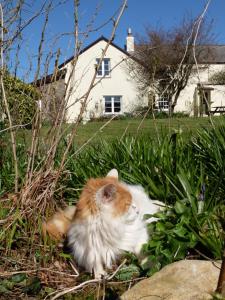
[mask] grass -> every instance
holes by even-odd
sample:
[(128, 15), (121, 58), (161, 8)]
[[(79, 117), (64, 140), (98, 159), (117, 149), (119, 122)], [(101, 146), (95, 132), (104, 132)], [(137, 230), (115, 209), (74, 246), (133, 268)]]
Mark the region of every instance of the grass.
[[(108, 140), (106, 139), (120, 138), (126, 133), (127, 135), (136, 136), (141, 134), (153, 137), (157, 137), (157, 134), (162, 135), (166, 134), (170, 134), (174, 132), (174, 130), (179, 130), (184, 132), (188, 136), (195, 133), (199, 128), (204, 127), (211, 128), (212, 126), (209, 121), (209, 118), (194, 118), (189, 118), (155, 119), (157, 120), (149, 119), (145, 119), (142, 124), (140, 119), (136, 119), (114, 120), (102, 130), (99, 132), (100, 129), (105, 122), (90, 122), (85, 125), (81, 125), (78, 130), (76, 140), (78, 144), (81, 144), (89, 139), (94, 133), (98, 132), (97, 139)], [(222, 121), (225, 117), (214, 117), (213, 122), (217, 124)], [(139, 125), (140, 129), (138, 130)]]
[[(225, 187), (225, 123), (223, 117), (214, 117), (213, 121), (215, 126), (210, 125), (208, 118), (171, 119), (145, 120), (137, 133), (137, 128), (141, 120), (117, 120), (113, 121), (99, 133), (98, 130), (103, 126), (104, 122), (92, 122), (80, 126), (75, 143), (69, 153), (65, 171), (57, 187), (54, 197), (55, 201), (63, 199), (68, 203), (75, 203), (83, 186), (88, 178), (93, 177), (103, 176), (112, 168), (117, 168), (122, 179), (128, 182), (142, 185), (151, 198), (161, 200), (171, 206), (159, 215), (160, 219), (157, 223), (153, 223), (148, 227), (152, 238), (143, 249), (148, 258), (146, 265), (140, 265), (135, 257), (131, 255), (127, 256), (128, 263), (115, 280), (128, 279), (136, 275), (141, 276), (150, 275), (169, 263), (191, 256), (202, 258), (206, 256), (215, 259), (221, 258), (225, 235), (225, 207), (224, 203)], [(38, 224), (34, 227), (32, 223), (21, 215), (19, 207), (15, 204), (17, 200), (16, 195), (11, 194), (14, 174), (10, 149), (7, 142), (7, 135), (3, 136), (1, 145), (0, 194), (5, 196), (0, 197), (0, 220), (7, 220), (0, 229), (0, 250), (1, 254), (0, 267), (3, 273), (10, 272), (16, 268), (25, 272), (26, 276), (16, 278), (8, 276), (6, 281), (0, 279), (0, 289), (8, 296), (13, 295), (15, 290), (22, 295), (30, 293), (42, 297), (57, 287), (56, 279), (65, 287), (73, 285), (75, 279), (70, 277), (73, 273), (68, 266), (69, 255), (48, 240), (43, 240), (40, 234), (39, 226), (43, 217), (39, 215)], [(20, 177), (21, 186), (26, 168), (27, 147), (21, 140), (18, 150)], [(120, 286), (115, 290), (108, 285), (108, 293), (106, 299), (113, 299), (121, 293)], [(96, 138), (80, 152), (77, 152), (78, 147), (97, 132)], [(55, 160), (55, 169), (59, 164), (65, 145), (61, 144)], [(88, 279), (85, 273), (76, 280), (76, 284)], [(43, 142), (48, 129), (46, 125), (42, 132)], [(94, 299), (97, 288), (91, 287), (93, 295), (88, 299)], [(26, 271), (39, 269), (35, 274)], [(56, 277), (57, 271), (65, 275)], [(156, 139), (156, 126), (159, 134)], [(22, 135), (28, 131), (18, 132)]]
[[(124, 134), (132, 136), (144, 135), (149, 136), (155, 138), (166, 134), (170, 134), (178, 130), (184, 133), (184, 136), (189, 137), (196, 134), (197, 130), (203, 127), (208, 128), (212, 128), (212, 125), (208, 117), (198, 118), (192, 117), (187, 118), (183, 118), (151, 119), (145, 119), (142, 123), (142, 119), (131, 119), (131, 118), (119, 120), (112, 120), (108, 125), (101, 129), (108, 121), (97, 121), (89, 122), (85, 125), (81, 124), (78, 129), (75, 141), (76, 145), (82, 145), (95, 135), (91, 142), (98, 142), (101, 140), (111, 140), (115, 138), (122, 138)], [(31, 130), (24, 129), (20, 129), (17, 133), (17, 138), (19, 143), (25, 143), (29, 145), (31, 138)], [(49, 125), (43, 125), (41, 132), (41, 137), (44, 139), (40, 141), (46, 144), (46, 136), (48, 140)], [(216, 125), (220, 123), (225, 119), (222, 115), (218, 117), (212, 117), (212, 122)], [(65, 139), (70, 130), (70, 125), (65, 125)]]

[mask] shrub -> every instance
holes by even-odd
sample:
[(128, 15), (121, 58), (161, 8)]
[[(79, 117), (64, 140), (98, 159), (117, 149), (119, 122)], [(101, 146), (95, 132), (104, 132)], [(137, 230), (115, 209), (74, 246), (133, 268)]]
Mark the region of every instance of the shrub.
[(225, 83), (225, 69), (222, 70), (215, 73), (209, 78), (209, 82), (211, 82), (213, 84), (224, 85)]
[(35, 113), (37, 106), (36, 102), (39, 98), (39, 94), (36, 88), (29, 84), (25, 83), (19, 79), (14, 77), (7, 72), (6, 71), (3, 78), (4, 82), (4, 86), (6, 94), (6, 97), (8, 101), (13, 124), (24, 124), (31, 123)]

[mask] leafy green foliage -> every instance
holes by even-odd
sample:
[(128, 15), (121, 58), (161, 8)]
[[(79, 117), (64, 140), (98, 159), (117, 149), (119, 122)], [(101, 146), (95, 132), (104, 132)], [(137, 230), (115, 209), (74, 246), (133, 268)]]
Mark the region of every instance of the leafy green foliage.
[(25, 83), (19, 79), (14, 77), (7, 72), (5, 72), (3, 78), (7, 101), (8, 101), (11, 115), (14, 124), (24, 124), (31, 123), (35, 113), (37, 106), (35, 102), (40, 98), (39, 94), (37, 90), (34, 86)]
[(169, 209), (164, 213), (158, 213), (157, 216), (159, 218), (158, 222), (150, 223), (148, 226), (149, 233), (151, 238), (148, 244), (144, 245), (143, 250), (144, 255), (148, 257), (147, 258), (142, 265), (142, 268), (147, 271), (147, 274), (150, 275), (157, 271), (167, 264), (171, 263), (178, 260), (183, 259), (187, 256), (188, 249), (193, 247), (197, 244), (197, 239), (191, 230), (190, 231), (186, 224), (189, 224), (191, 220), (190, 208), (186, 207), (181, 201), (176, 201), (174, 208)]
[(223, 163), (225, 139), (225, 130), (223, 125), (210, 131), (205, 129), (199, 130), (198, 136), (192, 140), (184, 140), (180, 132), (175, 132), (170, 135), (161, 136), (158, 140), (149, 138), (145, 136), (136, 138), (127, 137), (122, 140), (118, 140), (108, 143), (103, 141), (99, 144), (90, 146), (87, 150), (81, 153), (74, 159), (69, 159), (68, 168), (70, 175), (67, 185), (73, 188), (65, 195), (70, 199), (75, 199), (79, 197), (80, 190), (87, 179), (91, 177), (104, 176), (106, 172), (112, 168), (117, 168), (120, 172), (122, 179), (128, 182), (143, 185), (151, 198), (163, 201), (170, 206), (165, 212), (160, 213), (158, 222), (149, 225), (151, 241), (145, 246), (144, 251), (148, 257), (147, 262), (141, 267), (150, 275), (163, 266), (174, 261), (187, 257), (189, 252), (196, 248), (198, 252), (216, 259), (221, 258), (224, 242), (224, 223), (221, 213), (224, 217), (224, 203), (225, 185), (223, 173), (224, 163)]
[(40, 292), (41, 288), (41, 282), (39, 278), (37, 277), (31, 277), (29, 278), (26, 274), (22, 273), (19, 273), (15, 275), (6, 279), (0, 280), (0, 293), (6, 297), (6, 295), (10, 295), (10, 291), (11, 292), (15, 289), (21, 288), (23, 292), (24, 293), (30, 295), (36, 295)]
[[(117, 168), (122, 179), (127, 182), (142, 185), (151, 198), (161, 200), (168, 208), (156, 215), (159, 221), (149, 224), (150, 241), (143, 247), (144, 260), (138, 262), (136, 258), (129, 254), (128, 264), (117, 274), (122, 281), (140, 275), (150, 275), (169, 263), (193, 255), (206, 256), (211, 258), (220, 259), (224, 245), (225, 235), (225, 206), (224, 201), (225, 189), (224, 172), (225, 165), (224, 161), (225, 153), (225, 126), (222, 124), (212, 129), (199, 129), (197, 136), (187, 139), (180, 130), (169, 134), (161, 135), (157, 138), (152, 138), (146, 135), (135, 137), (128, 136), (108, 142), (104, 140), (98, 143), (92, 144), (82, 151), (77, 152), (78, 146), (74, 145), (69, 154), (65, 170), (57, 188), (55, 198), (63, 198), (69, 203), (76, 203), (82, 188), (88, 178), (103, 176), (112, 168)], [(21, 233), (26, 226), (18, 213), (16, 223), (12, 225), (9, 233), (1, 232), (1, 237), (6, 240), (1, 244), (7, 248), (20, 247), (22, 242)], [(10, 182), (13, 177), (12, 166), (10, 159), (10, 152), (3, 151), (4, 162), (0, 171), (1, 188), (3, 193), (6, 185), (10, 190)], [(20, 178), (22, 180), (26, 164), (26, 146), (18, 147)], [(59, 164), (65, 145), (61, 144), (55, 160), (55, 168)], [(42, 260), (43, 252), (36, 250), (35, 257), (38, 262)], [(0, 210), (2, 219), (7, 218), (7, 210)], [(46, 254), (44, 259), (49, 260), (50, 255)], [(67, 258), (62, 253), (60, 258)]]

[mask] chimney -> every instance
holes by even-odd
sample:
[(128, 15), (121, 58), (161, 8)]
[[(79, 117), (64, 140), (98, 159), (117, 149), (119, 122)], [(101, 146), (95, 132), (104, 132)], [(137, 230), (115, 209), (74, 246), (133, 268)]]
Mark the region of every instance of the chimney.
[(126, 51), (129, 52), (133, 52), (134, 50), (134, 38), (132, 34), (131, 28), (128, 28), (127, 32), (126, 43)]

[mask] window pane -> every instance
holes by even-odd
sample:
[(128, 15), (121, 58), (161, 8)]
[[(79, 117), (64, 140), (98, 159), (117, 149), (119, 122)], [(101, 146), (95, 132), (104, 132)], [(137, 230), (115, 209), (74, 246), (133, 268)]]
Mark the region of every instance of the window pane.
[(105, 68), (105, 76), (109, 76), (109, 72), (110, 73), (108, 69), (107, 71)]
[(107, 113), (111, 113), (112, 111), (112, 100), (110, 96), (106, 96), (104, 97), (105, 99), (105, 112)]
[(121, 110), (121, 96), (106, 96), (104, 97), (105, 101), (105, 112), (108, 113), (119, 113)]
[(114, 112), (120, 112), (120, 107), (114, 107)]
[(120, 98), (122, 97), (118, 96), (114, 96), (114, 102), (119, 102), (120, 104)]
[(118, 102), (114, 102), (114, 112), (120, 112), (121, 108), (120, 103)]
[(169, 101), (167, 97), (163, 97), (159, 99), (158, 102), (158, 108), (161, 109), (168, 109), (169, 105)]
[(105, 96), (104, 99), (105, 97), (105, 102), (107, 102), (111, 103), (112, 101), (111, 97), (109, 96)]
[[(99, 76), (109, 76), (110, 74), (110, 59), (108, 58), (104, 58), (101, 63), (98, 69), (97, 74)], [(99, 57), (98, 59), (97, 57), (96, 62), (97, 67), (100, 61)]]
[(103, 60), (104, 64), (104, 75), (107, 76), (109, 75), (110, 71), (110, 59), (107, 58)]
[(112, 107), (105, 107), (105, 112), (112, 112)]
[[(98, 69), (97, 74), (98, 76), (102, 76), (102, 63), (101, 63)], [(101, 59), (96, 59), (96, 62), (97, 68), (100, 60)]]
[(97, 73), (98, 76), (102, 76), (102, 65), (100, 65), (98, 70)]
[(119, 96), (114, 96), (114, 112), (120, 112), (121, 110), (121, 97)]

